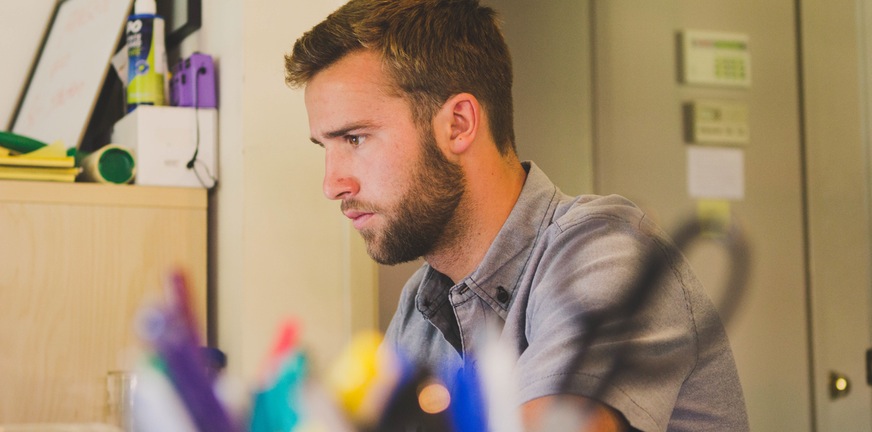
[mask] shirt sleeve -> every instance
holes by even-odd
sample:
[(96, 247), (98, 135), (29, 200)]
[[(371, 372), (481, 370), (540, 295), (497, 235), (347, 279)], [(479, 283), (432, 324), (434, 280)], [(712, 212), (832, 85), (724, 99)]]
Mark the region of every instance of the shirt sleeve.
[[(622, 302), (630, 293), (646, 253), (665, 253), (671, 246), (656, 229), (636, 221), (605, 215), (591, 215), (562, 226), (554, 225), (531, 287), (526, 313), (526, 334), (528, 345), (519, 358), (518, 367), (522, 402), (549, 395), (568, 393), (597, 399), (621, 412), (634, 428), (642, 430), (665, 430), (683, 382), (694, 368), (697, 360), (698, 339), (683, 274), (688, 271), (683, 260), (673, 261), (652, 286), (650, 294), (639, 310), (630, 317), (620, 312)], [(592, 318), (601, 318), (598, 326), (591, 325)]]

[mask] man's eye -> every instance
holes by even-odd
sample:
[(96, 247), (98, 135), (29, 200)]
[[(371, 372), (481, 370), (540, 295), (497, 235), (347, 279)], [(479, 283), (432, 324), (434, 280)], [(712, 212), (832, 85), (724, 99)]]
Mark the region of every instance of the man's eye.
[(350, 144), (355, 147), (362, 145), (365, 141), (365, 137), (360, 135), (350, 135), (346, 137), (346, 141)]

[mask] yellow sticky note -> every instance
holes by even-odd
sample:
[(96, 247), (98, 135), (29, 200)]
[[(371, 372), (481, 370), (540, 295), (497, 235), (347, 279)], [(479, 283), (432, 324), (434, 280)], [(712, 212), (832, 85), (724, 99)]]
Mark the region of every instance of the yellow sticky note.
[(724, 234), (722, 230), (731, 223), (731, 206), (730, 201), (724, 200), (699, 200), (697, 203), (697, 216), (703, 228), (703, 235), (708, 236), (721, 236)]
[(57, 141), (33, 151), (17, 156), (20, 158), (34, 159), (49, 158), (67, 158), (67, 152), (66, 148), (61, 141)]

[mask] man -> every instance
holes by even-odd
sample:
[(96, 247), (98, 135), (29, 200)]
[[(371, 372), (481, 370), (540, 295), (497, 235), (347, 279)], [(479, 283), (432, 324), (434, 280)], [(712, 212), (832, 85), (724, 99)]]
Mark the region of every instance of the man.
[[(328, 198), (341, 201), (341, 209), (365, 239), (370, 256), (380, 263), (395, 264), (423, 257), (427, 263), (407, 282), (385, 341), (423, 365), (443, 371), (458, 371), (483, 343), (481, 329), (495, 321), (516, 354), (521, 414), (528, 428), (535, 428), (557, 401), (591, 409), (592, 430), (748, 430), (743, 398), (730, 348), (717, 314), (683, 259), (674, 260), (638, 312), (628, 317), (615, 313), (639, 270), (645, 250), (655, 249), (665, 254), (673, 247), (642, 211), (621, 197), (566, 196), (532, 163), (518, 161), (513, 134), (511, 60), (493, 10), (479, 5), (477, 0), (352, 0), (300, 38), (286, 59), (287, 84), (304, 88), (312, 141), (325, 149), (326, 171), (322, 189)], [(600, 317), (599, 326), (591, 326), (591, 317)], [(622, 366), (613, 375), (611, 365)]]

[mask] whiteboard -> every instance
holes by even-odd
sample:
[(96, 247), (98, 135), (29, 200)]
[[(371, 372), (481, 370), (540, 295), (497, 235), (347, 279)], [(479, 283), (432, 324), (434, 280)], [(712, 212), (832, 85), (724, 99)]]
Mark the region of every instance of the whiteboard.
[(110, 60), (122, 36), (132, 0), (62, 0), (58, 5), (40, 54), (12, 125), (12, 132), (49, 143), (61, 140), (67, 148), (77, 148), (83, 136), (110, 65)]

